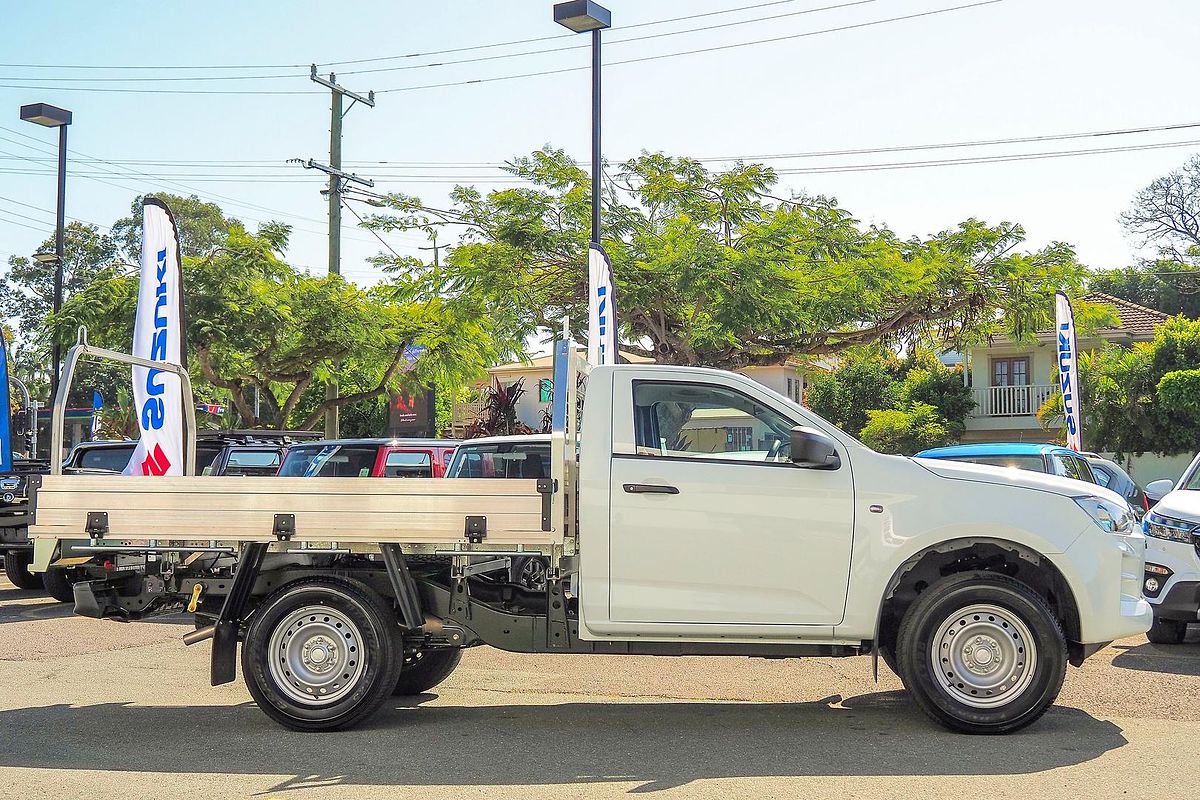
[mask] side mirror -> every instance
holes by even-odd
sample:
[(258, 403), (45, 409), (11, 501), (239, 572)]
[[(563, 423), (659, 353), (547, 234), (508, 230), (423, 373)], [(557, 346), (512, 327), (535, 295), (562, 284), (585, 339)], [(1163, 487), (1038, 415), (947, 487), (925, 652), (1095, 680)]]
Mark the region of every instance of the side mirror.
[(1155, 502), (1159, 501), (1174, 489), (1173, 481), (1169, 479), (1160, 479), (1147, 484), (1144, 491), (1146, 495), (1151, 501)]
[(790, 460), (798, 467), (810, 469), (832, 470), (840, 468), (841, 461), (835, 443), (830, 437), (813, 428), (802, 426), (796, 426), (791, 430), (790, 443)]

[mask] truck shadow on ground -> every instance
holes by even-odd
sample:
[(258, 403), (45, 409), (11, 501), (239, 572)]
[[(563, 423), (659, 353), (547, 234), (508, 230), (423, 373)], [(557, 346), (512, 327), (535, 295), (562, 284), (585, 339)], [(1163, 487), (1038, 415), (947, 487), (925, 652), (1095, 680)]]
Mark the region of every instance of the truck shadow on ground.
[(1118, 644), (1112, 645), (1121, 652), (1112, 660), (1114, 666), (1126, 669), (1190, 676), (1200, 676), (1200, 626), (1192, 625), (1189, 630), (1185, 643), (1177, 645), (1159, 645), (1148, 643), (1133, 646)]
[(73, 614), (73, 604), (57, 602), (40, 590), (24, 590), (13, 588), (0, 589), (0, 623), (69, 617)]
[(628, 702), (576, 702), (557, 705), (423, 706), (429, 695), (408, 706), (393, 704), (360, 729), (328, 734), (298, 734), (274, 726), (251, 704), (226, 707), (152, 707), (109, 703), (75, 707), (61, 705), (0, 711), (0, 766), (25, 768), (269, 775), (262, 792), (317, 790), (334, 785), (555, 785), (585, 783), (634, 783), (633, 792), (656, 791), (710, 778), (819, 776), (988, 775), (1034, 773), (1087, 762), (1127, 743), (1119, 727), (1072, 708), (1055, 708), (1030, 729), (1005, 737), (970, 737), (947, 732), (926, 721), (901, 692), (883, 692), (845, 699), (835, 696), (804, 703)]

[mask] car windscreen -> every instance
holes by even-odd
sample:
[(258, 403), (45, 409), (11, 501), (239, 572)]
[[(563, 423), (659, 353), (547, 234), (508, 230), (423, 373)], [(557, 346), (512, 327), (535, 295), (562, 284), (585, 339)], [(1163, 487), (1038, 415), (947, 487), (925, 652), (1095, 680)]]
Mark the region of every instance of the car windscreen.
[(550, 447), (548, 442), (506, 442), (474, 445), (470, 443), (459, 445), (446, 477), (454, 478), (541, 478), (550, 476)]
[(282, 477), (370, 477), (379, 449), (373, 445), (305, 445), (289, 448), (278, 473)]
[(1045, 472), (1045, 463), (1040, 455), (1014, 455), (974, 455), (954, 457), (952, 460), (1038, 472)]

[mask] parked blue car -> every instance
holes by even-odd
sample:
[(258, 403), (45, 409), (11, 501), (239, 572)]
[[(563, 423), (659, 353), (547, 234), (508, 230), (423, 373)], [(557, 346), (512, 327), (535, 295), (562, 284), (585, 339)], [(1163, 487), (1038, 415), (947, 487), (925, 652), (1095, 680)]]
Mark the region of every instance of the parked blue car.
[(1084, 456), (1063, 446), (1044, 443), (977, 443), (934, 448), (915, 454), (919, 458), (942, 459), (1021, 469), (1066, 477), (1102, 485)]

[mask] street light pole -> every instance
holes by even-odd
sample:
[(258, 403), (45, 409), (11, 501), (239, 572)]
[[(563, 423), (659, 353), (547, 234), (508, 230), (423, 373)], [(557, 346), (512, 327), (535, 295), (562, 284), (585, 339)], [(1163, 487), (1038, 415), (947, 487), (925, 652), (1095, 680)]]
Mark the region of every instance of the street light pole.
[[(57, 197), (55, 251), (56, 261), (53, 289), (53, 313), (58, 314), (61, 310), (63, 299), (64, 266), (65, 262), (65, 198), (67, 135), (68, 124), (59, 125), (59, 143), (57, 173)], [(52, 379), (51, 398), (57, 393), (62, 353), (60, 338), (55, 336), (52, 345)]]
[(570, 0), (555, 4), (553, 8), (554, 21), (577, 33), (591, 32), (592, 48), (592, 108), (591, 153), (591, 197), (592, 209), (590, 242), (595, 245), (601, 245), (601, 207), (600, 192), (602, 175), (601, 162), (601, 34), (604, 29), (611, 27), (611, 14), (609, 10), (591, 0)]
[(591, 196), (592, 208), (591, 231), (591, 242), (599, 246), (601, 242), (600, 203), (601, 167), (601, 28), (596, 28), (591, 32), (592, 42), (592, 109)]
[[(72, 122), (72, 112), (44, 103), (24, 105), (20, 109), (21, 120), (48, 127), (57, 127), (59, 131), (57, 205), (55, 244), (55, 267), (52, 306), (55, 314), (61, 310), (63, 298), (63, 276), (65, 260), (65, 195), (67, 136), (67, 128)], [(52, 345), (51, 401), (57, 392), (61, 360), (61, 345), (56, 337)]]

